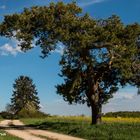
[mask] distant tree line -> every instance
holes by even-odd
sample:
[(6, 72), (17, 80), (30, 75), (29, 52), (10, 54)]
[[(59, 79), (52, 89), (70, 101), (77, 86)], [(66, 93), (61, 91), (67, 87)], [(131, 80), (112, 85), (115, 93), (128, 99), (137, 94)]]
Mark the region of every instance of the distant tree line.
[(118, 112), (109, 112), (105, 114), (104, 113), (104, 117), (125, 117), (123, 118), (131, 117), (135, 118), (140, 117), (140, 111), (120, 111)]

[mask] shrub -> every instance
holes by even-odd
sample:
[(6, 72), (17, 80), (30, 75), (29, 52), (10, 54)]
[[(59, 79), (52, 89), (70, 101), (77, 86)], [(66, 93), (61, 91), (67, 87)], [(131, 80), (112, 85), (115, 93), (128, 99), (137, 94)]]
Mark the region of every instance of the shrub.
[(109, 112), (104, 115), (106, 117), (121, 117), (128, 118), (126, 117), (136, 118), (140, 117), (140, 112), (138, 111), (132, 111), (134, 112), (126, 111), (122, 111), (118, 112)]
[(18, 116), (8, 112), (4, 111), (3, 110), (0, 114), (1, 118), (6, 119), (18, 119)]
[(17, 114), (19, 118), (41, 118), (49, 116), (49, 114), (46, 114), (40, 111), (31, 111), (24, 109), (23, 109)]

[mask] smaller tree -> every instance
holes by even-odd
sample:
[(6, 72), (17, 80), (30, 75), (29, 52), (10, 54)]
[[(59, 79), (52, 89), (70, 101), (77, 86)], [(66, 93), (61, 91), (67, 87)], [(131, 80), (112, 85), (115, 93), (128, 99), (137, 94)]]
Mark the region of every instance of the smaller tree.
[(14, 91), (13, 89), (13, 94), (11, 100), (11, 105), (13, 109), (15, 112), (15, 114), (17, 114), (23, 110), (30, 111), (34, 111), (32, 112), (38, 111), (40, 107), (39, 106), (39, 98), (37, 96), (37, 92), (35, 84), (33, 84), (33, 80), (26, 76), (20, 76), (20, 77), (16, 79), (14, 84), (13, 85)]

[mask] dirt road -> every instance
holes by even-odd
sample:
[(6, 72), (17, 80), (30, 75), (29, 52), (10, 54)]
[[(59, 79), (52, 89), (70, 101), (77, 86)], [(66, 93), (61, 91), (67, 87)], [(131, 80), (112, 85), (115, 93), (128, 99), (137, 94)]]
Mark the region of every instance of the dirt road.
[[(25, 140), (46, 140), (48, 137), (48, 139), (57, 140), (84, 140), (84, 139), (73, 137), (65, 135), (52, 132), (44, 130), (35, 129), (27, 127), (20, 121), (18, 120), (5, 120), (0, 122), (0, 127), (4, 129), (4, 131), (5, 131), (10, 134), (16, 136)], [(42, 137), (44, 138), (41, 138)]]

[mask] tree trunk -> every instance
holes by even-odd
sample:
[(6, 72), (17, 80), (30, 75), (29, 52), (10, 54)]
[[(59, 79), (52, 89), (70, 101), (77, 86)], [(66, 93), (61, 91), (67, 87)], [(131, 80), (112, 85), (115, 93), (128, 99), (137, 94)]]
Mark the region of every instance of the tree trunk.
[(100, 106), (96, 104), (92, 104), (91, 106), (92, 118), (92, 124), (91, 122), (92, 126), (94, 124), (101, 124), (101, 106)]

